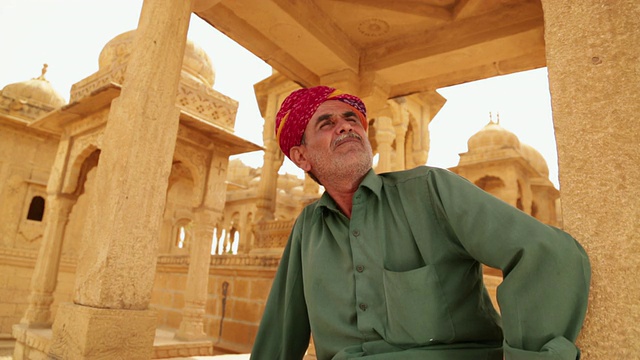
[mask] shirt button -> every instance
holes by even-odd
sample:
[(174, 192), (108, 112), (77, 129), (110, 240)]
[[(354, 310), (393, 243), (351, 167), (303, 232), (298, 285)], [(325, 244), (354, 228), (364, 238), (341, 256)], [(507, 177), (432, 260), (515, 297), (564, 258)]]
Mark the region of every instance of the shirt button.
[(362, 272), (364, 271), (364, 266), (362, 265), (357, 265), (356, 268), (357, 272), (361, 273)]
[(361, 233), (357, 230), (355, 230), (351, 233), (356, 237), (358, 237), (360, 234)]
[(366, 311), (368, 307), (366, 304), (362, 303), (359, 306), (359, 307), (362, 311)]

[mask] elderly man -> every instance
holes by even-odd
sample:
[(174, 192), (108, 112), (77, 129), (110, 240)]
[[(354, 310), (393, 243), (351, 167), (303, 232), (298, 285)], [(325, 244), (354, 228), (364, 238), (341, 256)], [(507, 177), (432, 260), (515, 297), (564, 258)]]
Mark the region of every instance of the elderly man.
[[(364, 104), (360, 99), (328, 87), (321, 86), (292, 92), (283, 103), (276, 117), (276, 135), (282, 152), (326, 189), (320, 199), (303, 210), (293, 228), (274, 281), (252, 353), (252, 359), (302, 359), (312, 333), (318, 359), (389, 359), (468, 360), (484, 359), (533, 360), (541, 359), (576, 360), (580, 352), (574, 343), (584, 320), (590, 279), (590, 265), (583, 248), (565, 232), (542, 223), (496, 198), (449, 171), (425, 166), (405, 171), (376, 174), (372, 169), (372, 149), (366, 134), (368, 124)], [(482, 280), (481, 264), (501, 269), (504, 277), (497, 294), (502, 316), (493, 307)]]

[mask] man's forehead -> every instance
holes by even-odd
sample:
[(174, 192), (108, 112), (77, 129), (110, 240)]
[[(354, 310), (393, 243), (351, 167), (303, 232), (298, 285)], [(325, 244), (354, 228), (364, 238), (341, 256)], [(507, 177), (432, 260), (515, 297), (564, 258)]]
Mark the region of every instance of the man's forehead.
[(312, 121), (325, 114), (334, 113), (342, 113), (346, 111), (353, 111), (353, 108), (347, 104), (341, 101), (337, 100), (329, 100), (322, 103), (317, 109), (314, 113), (311, 118)]

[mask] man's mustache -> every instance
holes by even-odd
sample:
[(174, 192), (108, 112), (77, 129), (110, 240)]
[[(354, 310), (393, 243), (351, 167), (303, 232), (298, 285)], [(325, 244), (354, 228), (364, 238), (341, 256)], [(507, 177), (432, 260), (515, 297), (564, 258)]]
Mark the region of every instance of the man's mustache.
[(334, 147), (338, 145), (343, 141), (348, 138), (355, 138), (359, 140), (360, 141), (362, 141), (362, 137), (356, 133), (354, 132), (349, 132), (339, 136), (339, 137), (334, 140), (333, 145)]

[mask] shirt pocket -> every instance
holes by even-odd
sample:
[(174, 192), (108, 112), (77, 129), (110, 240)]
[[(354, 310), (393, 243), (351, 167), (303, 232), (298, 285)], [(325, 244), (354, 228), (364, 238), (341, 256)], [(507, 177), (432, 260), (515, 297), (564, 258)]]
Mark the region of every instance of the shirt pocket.
[(454, 328), (441, 285), (435, 269), (431, 264), (405, 272), (396, 272), (388, 270), (383, 270), (384, 295), (386, 302), (386, 317), (385, 340), (391, 344), (403, 346), (435, 344), (451, 342), (454, 338)]

